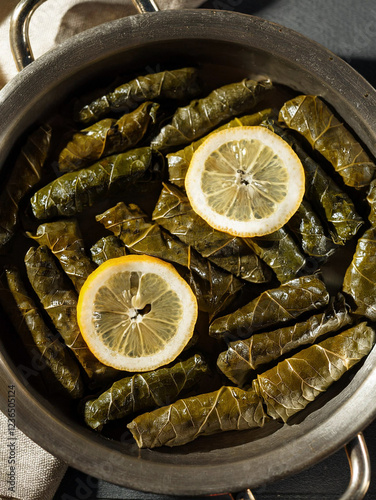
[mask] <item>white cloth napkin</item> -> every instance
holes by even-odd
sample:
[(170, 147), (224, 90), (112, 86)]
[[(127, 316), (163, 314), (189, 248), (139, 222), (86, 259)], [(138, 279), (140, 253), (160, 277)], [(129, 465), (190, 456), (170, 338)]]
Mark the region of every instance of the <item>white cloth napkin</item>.
[[(16, 476), (14, 490), (9, 489), (13, 483), (8, 482), (11, 464), (8, 463), (10, 456), (8, 418), (0, 412), (0, 500), (6, 499), (29, 500), (48, 500), (52, 499), (67, 468), (65, 464), (45, 451), (17, 429), (14, 441), (16, 448), (15, 458), (16, 462)], [(30, 40), (35, 58), (75, 34), (102, 23), (133, 14), (137, 12), (130, 0), (48, 0), (37, 9), (32, 18), (30, 25)], [(4, 86), (17, 72), (11, 53), (9, 38), (9, 27), (10, 15), (17, 4), (17, 0), (0, 0), (0, 88)], [(157, 4), (161, 9), (194, 8), (201, 4), (203, 0), (157, 0)]]

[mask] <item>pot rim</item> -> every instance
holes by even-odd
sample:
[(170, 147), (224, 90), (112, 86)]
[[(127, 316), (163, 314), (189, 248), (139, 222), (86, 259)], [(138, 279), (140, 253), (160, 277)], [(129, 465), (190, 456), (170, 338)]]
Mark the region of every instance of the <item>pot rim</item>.
[[(49, 90), (100, 59), (104, 59), (114, 53), (157, 42), (181, 39), (198, 39), (245, 45), (299, 65), (312, 73), (322, 86), (322, 96), (338, 95), (342, 104), (338, 111), (374, 154), (376, 154), (376, 132), (371, 126), (376, 120), (376, 90), (344, 61), (319, 44), (289, 29), (262, 19), (240, 13), (208, 10), (182, 10), (140, 14), (110, 22), (77, 35), (47, 53), (24, 69), (0, 93), (0, 106), (4, 118), (0, 138), (1, 145), (0, 164), (4, 162), (14, 142), (15, 131), (20, 128), (24, 130), (35, 121), (35, 106)], [(301, 423), (292, 448), (288, 442), (264, 455), (262, 464), (259, 457), (253, 455), (245, 460), (236, 460), (236, 449), (233, 453), (234, 461), (230, 463), (192, 464), (174, 464), (162, 461), (146, 459), (127, 455), (121, 452), (121, 447), (109, 448), (104, 441), (87, 430), (81, 432), (81, 426), (57, 419), (50, 408), (39, 401), (35, 391), (29, 390), (7, 353), (0, 351), (0, 376), (6, 385), (15, 383), (17, 387), (17, 426), (28, 436), (48, 451), (83, 472), (130, 488), (157, 493), (181, 495), (197, 495), (253, 487), (301, 470), (324, 458), (334, 452), (370, 423), (376, 415), (376, 403), (365, 405), (366, 398), (376, 390), (375, 349), (369, 356), (350, 384), (344, 389), (347, 399), (339, 405), (336, 397), (325, 406), (333, 412), (317, 426), (312, 426), (319, 418), (316, 411)], [(99, 467), (94, 455), (107, 454), (105, 465)], [(6, 411), (6, 392), (0, 396), (0, 409)], [(127, 476), (119, 474), (126, 469)], [(50, 432), (41, 432), (45, 427)], [(55, 436), (51, 439), (51, 428)]]

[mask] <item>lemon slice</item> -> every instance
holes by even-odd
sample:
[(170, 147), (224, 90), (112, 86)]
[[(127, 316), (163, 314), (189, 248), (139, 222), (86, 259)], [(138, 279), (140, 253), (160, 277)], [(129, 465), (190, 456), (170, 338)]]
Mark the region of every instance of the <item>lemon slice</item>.
[(193, 155), (187, 173), (185, 183), (186, 192), (193, 209), (212, 227), (235, 236), (249, 237), (265, 235), (277, 230), (288, 221), (298, 208), (302, 200), (305, 188), (305, 177), (303, 167), (297, 155), (287, 143), (276, 134), (261, 126), (243, 126), (211, 133)]
[(93, 354), (104, 364), (122, 370), (139, 372), (153, 370), (174, 360), (187, 344), (193, 333), (197, 317), (197, 301), (189, 285), (180, 276), (173, 266), (159, 259), (143, 255), (129, 255), (108, 260), (98, 267), (86, 280), (80, 292), (77, 309), (78, 322), (82, 335)]

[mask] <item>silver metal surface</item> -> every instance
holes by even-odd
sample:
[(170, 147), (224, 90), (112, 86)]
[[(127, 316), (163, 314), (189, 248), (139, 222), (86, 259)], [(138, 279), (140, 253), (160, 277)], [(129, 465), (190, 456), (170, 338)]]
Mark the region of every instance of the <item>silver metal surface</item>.
[(371, 477), (371, 470), (369, 454), (363, 434), (359, 433), (351, 442), (347, 444), (345, 448), (349, 462), (351, 475), (350, 481), (347, 490), (340, 498), (340, 500), (360, 500), (364, 498), (369, 488)]
[(140, 13), (155, 12), (159, 11), (159, 9), (157, 5), (154, 0), (132, 0), (133, 3), (139, 11)]
[[(30, 20), (35, 10), (47, 0), (21, 0), (17, 5), (12, 14), (10, 21), (10, 44), (14, 60), (18, 71), (20, 71), (29, 64), (34, 61), (34, 58), (29, 36), (29, 26)], [(154, 0), (131, 0), (140, 13), (156, 12), (160, 10)]]
[(10, 44), (12, 52), (18, 71), (20, 71), (34, 60), (32, 49), (30, 44), (29, 33), (29, 23), (33, 13), (38, 7), (47, 0), (21, 0), (16, 7), (11, 17), (10, 24)]
[[(198, 64), (205, 77), (217, 82), (232, 81), (240, 77), (267, 75), (274, 81), (306, 93), (320, 94), (341, 115), (376, 156), (376, 91), (346, 63), (321, 46), (292, 31), (261, 19), (232, 12), (183, 10), (146, 13), (105, 24), (74, 37), (25, 67), (0, 93), (0, 110), (2, 118), (0, 133), (0, 168), (8, 168), (7, 157), (17, 139), (34, 124), (38, 117), (48, 116), (56, 106), (72, 96), (99, 75), (116, 74), (118, 68), (140, 71), (173, 61), (175, 65)], [(125, 443), (103, 438), (85, 427), (30, 386), (17, 368), (17, 352), (0, 341), (0, 377), (5, 389), (8, 383), (17, 385), (17, 424), (28, 436), (50, 452), (72, 466), (98, 478), (135, 489), (167, 494), (194, 495), (252, 488), (306, 468), (336, 451), (370, 423), (376, 415), (376, 402), (368, 396), (376, 392), (376, 350), (372, 351), (360, 368), (339, 390), (331, 390), (299, 416), (299, 422), (282, 425), (273, 423), (256, 432), (233, 433), (199, 439), (182, 450), (140, 450), (129, 441)], [(0, 408), (6, 410), (6, 397), (0, 386)], [(4, 319), (3, 335), (10, 339), (15, 332), (8, 330)]]

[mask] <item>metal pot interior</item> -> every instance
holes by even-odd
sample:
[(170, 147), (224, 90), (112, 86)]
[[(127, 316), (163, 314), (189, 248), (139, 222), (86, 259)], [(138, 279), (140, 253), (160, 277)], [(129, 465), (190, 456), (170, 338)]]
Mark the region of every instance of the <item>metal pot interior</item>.
[[(376, 121), (376, 92), (358, 75), (343, 62), (324, 49), (287, 29), (249, 16), (225, 12), (195, 11), (173, 12), (169, 11), (129, 18), (104, 25), (74, 38), (26, 68), (0, 93), (0, 108), (5, 121), (0, 136), (1, 144), (0, 161), (4, 176), (20, 140), (30, 128), (55, 112), (63, 102), (99, 87), (105, 87), (118, 75), (129, 77), (166, 68), (198, 64), (208, 89), (249, 76), (254, 77), (266, 76), (287, 87), (274, 95), (276, 105), (296, 92), (321, 94), (350, 125), (372, 153), (376, 154), (375, 125)], [(6, 407), (6, 385), (17, 383), (17, 412), (18, 426), (41, 446), (80, 470), (114, 483), (141, 490), (171, 494), (190, 495), (219, 492), (257, 486), (263, 483), (301, 470), (335, 451), (372, 420), (376, 413), (376, 406), (368, 397), (376, 391), (375, 353), (374, 350), (361, 366), (351, 372), (286, 425), (274, 423), (256, 431), (233, 432), (199, 439), (183, 447), (174, 449), (140, 450), (121, 426), (115, 426), (116, 440), (98, 435), (81, 424), (76, 408), (64, 399), (46, 391), (41, 376), (25, 376), (25, 367), (32, 367), (8, 318), (3, 311), (0, 351), (1, 409)], [(344, 253), (335, 266), (325, 268), (324, 279), (332, 290), (339, 289), (344, 271), (351, 259), (351, 253)]]

